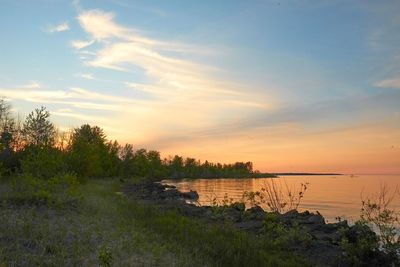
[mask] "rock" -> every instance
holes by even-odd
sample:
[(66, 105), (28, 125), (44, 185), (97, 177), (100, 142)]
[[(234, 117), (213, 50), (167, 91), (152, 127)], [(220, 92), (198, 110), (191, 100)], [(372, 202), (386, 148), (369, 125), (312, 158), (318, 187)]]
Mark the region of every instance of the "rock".
[(317, 213), (318, 214), (310, 214), (307, 219), (307, 222), (311, 224), (318, 224), (325, 225), (325, 220), (321, 214)]
[(174, 189), (177, 187), (173, 185), (164, 184), (166, 185), (163, 185), (165, 189)]
[[(311, 261), (313, 266), (351, 266), (350, 256), (343, 251), (339, 243), (345, 238), (356, 247), (363, 248), (363, 243), (372, 244), (378, 241), (375, 233), (367, 226), (359, 224), (349, 227), (347, 221), (329, 224), (326, 223), (322, 215), (318, 213), (311, 213), (307, 211), (299, 213), (297, 210), (292, 210), (282, 214), (274, 213), (274, 223), (285, 229), (282, 233), (288, 236), (283, 236), (283, 240), (288, 239), (289, 241), (288, 246), (297, 254), (304, 256)], [(149, 203), (157, 206), (161, 212), (165, 212), (169, 210), (177, 210), (180, 214), (192, 217), (206, 222), (216, 223), (229, 221), (233, 228), (251, 233), (256, 237), (265, 238), (265, 228), (268, 223), (264, 220), (270, 217), (261, 207), (256, 206), (246, 210), (244, 203), (234, 203), (229, 206), (213, 207), (201, 207), (185, 203), (189, 200), (196, 200), (200, 197), (197, 192), (193, 191), (182, 193), (172, 186), (164, 185), (151, 182), (145, 182), (137, 184), (123, 186), (123, 193), (140, 200), (145, 203)], [(374, 251), (370, 251), (361, 258), (361, 263), (369, 263), (364, 266), (390, 266), (390, 263), (382, 255), (378, 249)]]
[(232, 206), (227, 206), (229, 207), (224, 207), (223, 214), (224, 218), (232, 222), (237, 222), (241, 221), (242, 217), (242, 211), (238, 209), (237, 208)]
[(245, 204), (242, 202), (236, 202), (230, 205), (233, 209), (234, 208), (239, 211), (244, 212), (245, 210)]
[(264, 219), (266, 213), (262, 208), (258, 206), (255, 206), (245, 211), (243, 215), (243, 220), (260, 220)]
[(317, 214), (311, 213), (307, 211), (300, 213), (296, 210), (291, 210), (279, 216), (279, 220), (283, 223), (287, 225), (299, 224), (300, 225), (305, 225), (310, 228), (314, 228), (317, 229), (323, 227), (325, 224), (325, 220), (321, 214), (317, 212)]
[(197, 200), (199, 199), (199, 196), (197, 192), (195, 191), (189, 190), (191, 191), (187, 192), (181, 193), (182, 197), (186, 199)]
[(173, 199), (177, 199), (181, 197), (181, 193), (176, 189), (169, 189), (171, 190), (167, 190), (160, 192), (162, 193), (158, 193), (161, 195), (161, 199), (169, 199), (169, 200)]
[(236, 229), (242, 230), (256, 232), (261, 228), (262, 228), (263, 224), (262, 221), (258, 220), (248, 220), (250, 221), (245, 221), (239, 222), (234, 225)]
[(352, 243), (357, 243), (362, 239), (366, 240), (369, 242), (367, 243), (377, 242), (378, 240), (376, 233), (371, 230), (367, 225), (363, 224), (357, 224), (356, 222), (356, 224), (350, 227), (349, 228), (345, 233), (346, 238)]

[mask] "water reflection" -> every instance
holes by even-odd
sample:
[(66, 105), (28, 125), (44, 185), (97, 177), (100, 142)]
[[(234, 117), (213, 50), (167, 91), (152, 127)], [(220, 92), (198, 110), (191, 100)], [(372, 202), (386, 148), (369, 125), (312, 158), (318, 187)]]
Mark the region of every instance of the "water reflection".
[[(285, 180), (289, 187), (295, 186), (299, 187), (300, 183), (308, 182), (309, 186), (306, 192), (299, 208), (301, 210), (319, 211), (329, 222), (334, 222), (337, 216), (352, 221), (359, 219), (361, 204), (361, 191), (365, 197), (377, 193), (382, 183), (386, 183), (388, 187), (394, 189), (400, 182), (400, 175), (359, 175), (355, 176), (345, 175), (340, 176), (289, 176), (277, 178), (273, 178), (281, 181)], [(171, 180), (164, 180), (165, 183), (176, 185), (179, 190), (184, 191), (194, 190), (199, 193), (199, 205), (211, 205), (214, 198), (221, 202), (225, 194), (234, 201), (242, 201), (242, 196), (244, 191), (259, 191), (265, 184), (266, 180), (272, 178), (259, 178), (257, 179), (185, 179), (177, 181)], [(400, 198), (398, 194), (393, 200), (392, 207), (400, 209)]]

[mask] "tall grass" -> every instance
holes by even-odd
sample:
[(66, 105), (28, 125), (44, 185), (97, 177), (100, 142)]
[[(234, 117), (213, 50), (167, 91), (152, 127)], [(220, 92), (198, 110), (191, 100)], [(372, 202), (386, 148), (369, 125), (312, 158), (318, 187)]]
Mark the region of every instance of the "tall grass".
[(120, 191), (120, 182), (103, 179), (89, 181), (79, 189), (85, 195), (79, 206), (74, 208), (30, 205), (25, 204), (19, 205), (9, 204), (5, 195), (0, 196), (0, 266), (36, 266), (58, 265), (109, 266), (265, 266), (297, 266), (305, 265), (304, 261), (293, 255), (286, 247), (274, 245), (270, 240), (256, 237), (250, 234), (234, 230), (226, 225), (212, 224), (183, 216), (174, 210), (162, 212), (155, 207), (141, 204), (115, 192)]

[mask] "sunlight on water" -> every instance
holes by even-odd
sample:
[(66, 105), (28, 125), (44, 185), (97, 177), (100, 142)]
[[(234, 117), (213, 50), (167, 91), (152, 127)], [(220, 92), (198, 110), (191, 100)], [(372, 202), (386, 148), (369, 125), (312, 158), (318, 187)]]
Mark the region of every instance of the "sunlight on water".
[[(284, 180), (290, 186), (294, 186), (299, 187), (301, 183), (308, 182), (309, 186), (300, 205), (300, 210), (318, 211), (325, 217), (328, 222), (336, 222), (335, 217), (339, 216), (352, 222), (359, 219), (361, 204), (361, 194), (364, 196), (370, 196), (379, 192), (380, 187), (382, 183), (386, 183), (393, 193), (397, 185), (400, 185), (400, 175), (360, 175), (352, 176), (348, 175), (328, 176), (313, 175), (315, 176), (300, 175), (302, 176), (282, 176), (274, 179)], [(185, 179), (176, 181), (172, 180), (165, 180), (164, 183), (175, 185), (181, 191), (195, 190), (199, 193), (199, 205), (210, 205), (214, 197), (221, 201), (226, 194), (235, 201), (242, 201), (242, 195), (244, 191), (258, 191), (264, 186), (266, 179), (262, 178), (256, 179)], [(392, 208), (400, 209), (400, 196), (398, 193), (392, 203)]]

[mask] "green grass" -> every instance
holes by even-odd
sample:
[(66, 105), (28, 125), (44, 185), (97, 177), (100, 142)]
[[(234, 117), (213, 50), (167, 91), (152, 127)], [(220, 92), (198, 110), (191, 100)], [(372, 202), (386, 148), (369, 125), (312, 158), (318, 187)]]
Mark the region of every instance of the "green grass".
[(11, 266), (74, 266), (78, 265), (89, 266), (243, 266), (295, 266), (304, 265), (303, 261), (284, 248), (275, 246), (267, 239), (255, 237), (246, 233), (236, 231), (224, 225), (209, 224), (179, 215), (176, 211), (161, 212), (151, 206), (144, 206), (116, 192), (120, 191), (120, 182), (104, 179), (90, 181), (80, 188), (84, 198), (77, 208), (60, 208), (44, 206), (24, 205), (14, 205), (7, 201), (9, 184), (0, 185), (0, 265)]

